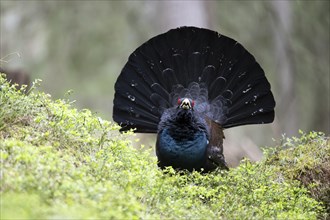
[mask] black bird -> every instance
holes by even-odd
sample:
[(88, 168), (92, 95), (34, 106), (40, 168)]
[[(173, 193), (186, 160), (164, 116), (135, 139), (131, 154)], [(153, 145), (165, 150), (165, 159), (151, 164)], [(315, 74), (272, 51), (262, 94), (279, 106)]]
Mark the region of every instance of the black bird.
[(113, 118), (121, 127), (121, 132), (134, 128), (135, 132), (150, 133), (157, 133), (156, 153), (161, 168), (171, 166), (176, 169), (198, 170), (211, 171), (218, 167), (228, 169), (223, 154), (223, 129), (241, 125), (271, 123), (274, 119), (274, 113), (275, 101), (268, 82), (262, 69), (255, 59), (241, 44), (230, 38), (211, 30), (194, 27), (181, 27), (156, 36), (144, 43), (131, 54), (116, 82), (113, 112)]

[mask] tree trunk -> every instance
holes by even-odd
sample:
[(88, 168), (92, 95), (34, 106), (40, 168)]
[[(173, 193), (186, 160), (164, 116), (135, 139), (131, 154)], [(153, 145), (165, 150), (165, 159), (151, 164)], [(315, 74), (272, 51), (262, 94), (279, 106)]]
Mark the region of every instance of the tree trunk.
[(298, 129), (297, 124), (297, 101), (295, 95), (295, 84), (294, 71), (293, 69), (294, 65), (292, 65), (293, 59), (291, 59), (291, 48), (289, 40), (290, 38), (290, 33), (292, 26), (292, 19), (291, 2), (287, 1), (271, 1), (270, 4), (271, 4), (274, 17), (273, 29), (274, 39), (274, 48), (276, 64), (276, 73), (280, 77), (277, 77), (278, 81), (278, 85), (280, 97), (277, 98), (277, 109), (279, 113), (276, 115), (280, 115), (283, 117), (280, 119), (281, 131), (290, 136), (296, 134)]
[(209, 21), (208, 11), (206, 6), (207, 2), (203, 1), (160, 1), (159, 4), (162, 19), (160, 24), (163, 29), (170, 29), (175, 28), (181, 26), (195, 26), (199, 27), (210, 28)]

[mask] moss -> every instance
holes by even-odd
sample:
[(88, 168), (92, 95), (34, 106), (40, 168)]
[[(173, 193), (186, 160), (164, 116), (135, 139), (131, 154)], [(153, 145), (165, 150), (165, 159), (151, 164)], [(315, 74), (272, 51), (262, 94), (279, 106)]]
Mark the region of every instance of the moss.
[[(225, 171), (218, 170), (209, 174), (177, 172), (170, 168), (165, 171), (158, 170), (156, 158), (151, 156), (148, 150), (133, 148), (129, 139), (135, 135), (131, 132), (121, 135), (116, 124), (103, 120), (88, 110), (78, 110), (72, 107), (72, 102), (65, 100), (51, 100), (50, 96), (36, 90), (36, 82), (26, 95), (24, 88), (17, 91), (14, 86), (10, 86), (4, 79), (0, 79), (0, 109), (1, 189), (1, 219), (20, 218), (41, 219), (46, 218), (61, 219), (65, 218), (148, 219), (217, 219), (221, 218), (228, 219), (274, 218), (285, 219), (294, 218), (315, 219), (321, 216), (326, 217), (325, 203), (326, 183), (319, 180), (319, 184), (311, 184), (306, 180), (305, 173), (315, 180), (323, 179), (322, 171), (330, 166), (321, 167), (328, 155), (329, 145), (325, 136), (319, 133), (303, 134), (301, 138), (288, 141), (271, 151), (267, 150), (266, 159), (255, 164), (245, 159), (238, 168)], [(319, 171), (309, 175), (314, 169)], [(303, 176), (301, 170), (306, 171)]]
[(301, 138), (286, 138), (284, 142), (276, 148), (276, 150), (269, 151), (265, 165), (275, 165), (278, 173), (289, 179), (298, 180), (302, 185), (308, 189), (311, 196), (317, 200), (322, 202), (329, 217), (330, 213), (330, 150), (329, 137), (327, 137), (321, 132), (311, 132), (307, 134), (301, 131)]

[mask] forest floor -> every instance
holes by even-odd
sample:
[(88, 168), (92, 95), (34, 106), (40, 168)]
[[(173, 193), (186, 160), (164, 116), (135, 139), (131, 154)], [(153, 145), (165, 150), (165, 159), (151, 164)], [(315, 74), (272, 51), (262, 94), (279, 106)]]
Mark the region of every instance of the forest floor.
[(50, 95), (38, 91), (37, 80), (27, 92), (24, 88), (17, 90), (0, 77), (0, 146), (1, 154), (0, 219), (94, 219), (98, 218), (115, 219), (261, 219), (269, 218), (278, 219), (330, 219), (330, 154), (329, 137), (320, 132), (300, 132), (300, 137), (283, 138), (277, 146), (263, 149), (264, 157), (258, 163), (243, 159), (239, 166), (228, 171), (219, 170), (205, 174), (197, 172), (178, 172), (170, 168), (164, 171), (158, 169), (156, 158), (151, 156), (150, 149), (132, 147), (133, 131), (122, 135), (118, 131), (119, 127), (113, 123), (102, 119), (86, 109), (79, 110), (73, 107), (70, 100), (52, 100)]

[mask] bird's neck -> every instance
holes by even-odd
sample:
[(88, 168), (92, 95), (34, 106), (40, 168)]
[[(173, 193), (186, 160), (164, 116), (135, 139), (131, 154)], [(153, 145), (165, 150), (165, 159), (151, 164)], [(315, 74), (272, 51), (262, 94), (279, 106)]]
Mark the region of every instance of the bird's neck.
[(167, 122), (165, 127), (167, 128), (170, 134), (174, 139), (182, 141), (192, 139), (195, 135), (195, 133), (200, 132), (204, 132), (207, 134), (206, 130), (206, 125), (203, 120), (198, 114), (197, 116), (193, 110), (177, 109), (177, 110)]

